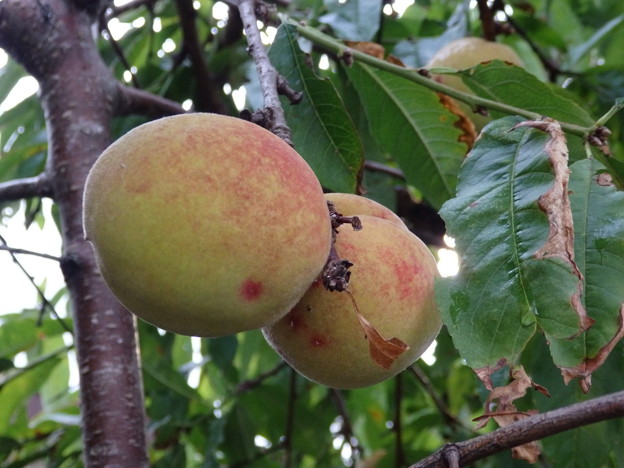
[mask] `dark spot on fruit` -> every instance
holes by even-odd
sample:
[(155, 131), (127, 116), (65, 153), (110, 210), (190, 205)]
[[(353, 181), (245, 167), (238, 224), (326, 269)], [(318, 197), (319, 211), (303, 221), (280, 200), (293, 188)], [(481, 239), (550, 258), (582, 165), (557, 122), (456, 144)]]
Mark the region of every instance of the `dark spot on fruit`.
[(245, 301), (253, 301), (258, 299), (262, 295), (263, 291), (263, 286), (261, 282), (248, 279), (242, 284), (240, 292), (242, 297)]
[(328, 344), (328, 340), (324, 337), (319, 335), (313, 335), (310, 339), (310, 344), (314, 347), (323, 347), (327, 345)]

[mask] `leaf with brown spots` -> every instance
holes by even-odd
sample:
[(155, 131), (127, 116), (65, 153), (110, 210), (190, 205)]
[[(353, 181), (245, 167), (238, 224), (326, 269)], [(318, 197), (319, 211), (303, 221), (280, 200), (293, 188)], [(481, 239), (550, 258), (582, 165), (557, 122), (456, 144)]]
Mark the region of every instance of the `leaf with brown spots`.
[(573, 272), (578, 278), (577, 291), (571, 299), (571, 303), (579, 317), (580, 325), (577, 335), (588, 329), (594, 321), (588, 315), (581, 298), (584, 286), (583, 277), (575, 261), (574, 242), (574, 224), (568, 189), (569, 178), (568, 153), (566, 138), (558, 122), (549, 118), (538, 121), (523, 121), (512, 128), (531, 127), (547, 133), (550, 137), (544, 148), (550, 160), (555, 176), (554, 182), (550, 189), (539, 197), (538, 202), (540, 209), (546, 213), (549, 221), (550, 229), (547, 241), (534, 255), (536, 259), (558, 258), (569, 264)]

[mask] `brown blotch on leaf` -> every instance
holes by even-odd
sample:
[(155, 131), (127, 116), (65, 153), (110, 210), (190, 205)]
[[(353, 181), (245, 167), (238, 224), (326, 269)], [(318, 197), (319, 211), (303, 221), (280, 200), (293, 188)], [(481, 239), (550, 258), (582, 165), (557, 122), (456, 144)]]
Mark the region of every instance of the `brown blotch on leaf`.
[(568, 188), (569, 177), (567, 141), (559, 123), (555, 120), (547, 118), (539, 121), (526, 121), (516, 124), (511, 130), (522, 127), (535, 128), (547, 133), (550, 137), (545, 146), (545, 150), (552, 166), (555, 178), (554, 182), (550, 189), (539, 197), (538, 206), (547, 215), (550, 227), (547, 241), (534, 255), (536, 259), (555, 258), (561, 259), (571, 267), (572, 273), (578, 278), (577, 290), (569, 300), (579, 319), (579, 330), (572, 338), (590, 328), (594, 320), (588, 316), (581, 299), (584, 278), (577, 265), (574, 258), (574, 226)]
[(580, 385), (583, 392), (588, 393), (591, 387), (591, 381), (592, 375), (605, 361), (619, 341), (624, 338), (624, 304), (622, 304), (619, 313), (619, 327), (614, 336), (600, 350), (593, 358), (588, 358), (576, 367), (567, 368), (563, 367), (560, 369), (566, 386), (572, 380), (576, 378), (580, 378)]

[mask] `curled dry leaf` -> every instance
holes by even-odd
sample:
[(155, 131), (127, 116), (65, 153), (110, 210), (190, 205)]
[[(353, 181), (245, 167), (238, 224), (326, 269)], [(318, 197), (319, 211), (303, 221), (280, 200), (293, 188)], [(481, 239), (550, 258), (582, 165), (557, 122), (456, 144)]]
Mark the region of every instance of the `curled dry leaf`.
[(489, 391), (492, 391), (494, 387), (491, 380), (491, 375), (503, 368), (506, 364), (507, 360), (503, 358), (498, 361), (496, 365), (492, 366), (488, 366), (480, 368), (474, 369), (474, 371), (477, 375), (480, 380)]
[[(485, 404), (485, 411), (483, 415), (475, 419), (478, 423), (476, 429), (479, 429), (485, 426), (492, 417), (501, 428), (518, 421), (537, 413), (537, 410), (523, 411), (519, 411), (513, 403), (515, 400), (525, 396), (528, 389), (532, 388), (542, 393), (547, 396), (550, 396), (546, 388), (534, 382), (526, 373), (522, 365), (511, 370), (511, 376), (512, 380), (507, 386), (493, 388)], [(530, 463), (535, 463), (539, 457), (540, 451), (539, 444), (535, 441), (512, 448), (512, 455), (516, 458), (524, 459)]]
[(361, 326), (365, 332), (367, 338), (369, 342), (369, 348), (372, 359), (380, 366), (385, 369), (389, 369), (398, 357), (410, 347), (401, 340), (395, 337), (388, 339), (384, 339), (374, 326), (360, 313), (353, 295), (348, 291), (343, 291), (348, 294), (353, 304), (355, 313)]
[(573, 217), (568, 192), (569, 173), (568, 162), (568, 150), (565, 135), (556, 119), (546, 119), (538, 121), (525, 121), (515, 125), (513, 129), (521, 127), (533, 127), (549, 134), (549, 139), (545, 147), (556, 178), (551, 188), (539, 198), (538, 203), (541, 210), (545, 212), (549, 220), (550, 230), (546, 243), (535, 253), (535, 257), (539, 259), (557, 257), (569, 264), (574, 275), (578, 276), (577, 291), (571, 298), (571, 302), (579, 318), (579, 328), (578, 333), (570, 338), (576, 336), (591, 327), (594, 321), (589, 317), (581, 299), (584, 278), (574, 259), (574, 230)]

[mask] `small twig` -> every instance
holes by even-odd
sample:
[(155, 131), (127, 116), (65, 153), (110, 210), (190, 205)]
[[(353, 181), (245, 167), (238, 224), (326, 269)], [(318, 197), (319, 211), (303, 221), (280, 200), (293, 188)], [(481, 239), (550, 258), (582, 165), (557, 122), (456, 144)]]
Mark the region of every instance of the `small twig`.
[(175, 0), (176, 10), (177, 8), (182, 34), (182, 44), (180, 57), (188, 57), (191, 62), (196, 85), (195, 90), (195, 108), (200, 111), (208, 112), (227, 113), (223, 100), (219, 96), (220, 93), (219, 86), (215, 86), (216, 80), (206, 63), (196, 23), (197, 12), (193, 6), (192, 0)]
[(341, 418), (341, 427), (339, 433), (343, 436), (345, 440), (352, 448), (352, 457), (354, 462), (361, 457), (361, 449), (354, 435), (353, 427), (347, 409), (345, 400), (342, 391), (331, 388), (331, 395), (338, 413)]
[[(538, 120), (542, 118), (541, 114), (500, 102), (456, 90), (449, 86), (427, 77), (427, 73), (423, 74), (420, 70), (409, 69), (375, 57), (354, 49), (312, 27), (302, 23), (290, 22), (302, 37), (308, 39), (325, 50), (330, 51), (340, 57), (344, 57), (345, 51), (354, 60), (403, 78), (466, 103), (474, 108), (481, 107), (501, 112), (510, 115), (518, 115), (530, 120)], [(592, 130), (593, 126), (587, 127), (561, 121), (561, 127), (567, 132), (585, 139)]]
[(101, 32), (106, 32), (106, 38), (111, 46), (115, 54), (125, 69), (130, 75), (132, 83), (135, 88), (141, 88), (138, 78), (135, 73), (132, 72), (132, 65), (128, 61), (125, 55), (123, 50), (119, 44), (114, 38), (106, 22), (101, 27)]
[(264, 101), (264, 107), (261, 111), (262, 119), (256, 117), (253, 121), (263, 120), (266, 128), (292, 146), (292, 133), (286, 122), (284, 112), (279, 99), (278, 82), (279, 75), (271, 63), (266, 50), (262, 43), (255, 10), (256, 4), (255, 0), (234, 0), (230, 2), (238, 8), (246, 35), (249, 53), (255, 63)]
[(404, 181), (405, 177), (404, 173), (399, 169), (375, 161), (369, 160), (365, 160), (364, 165), (364, 169), (385, 174)]
[(0, 251), (6, 251), (12, 254), (23, 254), (35, 256), (43, 258), (60, 262), (62, 258), (51, 255), (24, 249), (16, 248), (12, 248), (5, 244), (0, 245)]
[(532, 416), (487, 434), (464, 441), (446, 445), (430, 456), (414, 464), (409, 468), (446, 468), (449, 448), (452, 444), (457, 451), (459, 461), (456, 466), (465, 466), (504, 450), (537, 440), (579, 427), (606, 420), (624, 417), (624, 391), (615, 393)]
[(414, 375), (425, 391), (432, 399), (436, 407), (447, 423), (453, 426), (463, 426), (468, 430), (472, 430), (470, 427), (465, 427), (459, 419), (452, 415), (448, 407), (436, 390), (428, 376), (423, 371), (416, 362), (407, 369)]
[(492, 41), (495, 40), (496, 34), (496, 25), (494, 21), (494, 7), (490, 8), (488, 4), (487, 0), (477, 0), (478, 9), (483, 33), (483, 38), (488, 41)]
[(107, 21), (111, 19), (119, 16), (126, 12), (145, 6), (149, 9), (153, 9), (153, 5), (155, 4), (157, 0), (133, 0), (119, 6), (111, 6), (111, 8), (107, 9), (105, 19)]
[(295, 413), (295, 405), (297, 397), (296, 387), (297, 373), (293, 368), (290, 369), (289, 390), (289, 395), (287, 409), (287, 416), (283, 444), (285, 451), (285, 455), (284, 468), (290, 468), (292, 465), (292, 437), (294, 429)]
[[(46, 298), (44, 293), (36, 283), (33, 277), (28, 272), (26, 269), (17, 258), (14, 252), (9, 249), (1, 249), (7, 251), (12, 258), (13, 261), (25, 275), (37, 292), (42, 304), (40, 314), (40, 321), (46, 308), (50, 311), (51, 315), (56, 319), (65, 331), (73, 335), (72, 329), (62, 319), (57, 312), (53, 304)], [(3, 246), (8, 247), (8, 245), (4, 237), (0, 235), (0, 242)]]
[(266, 380), (271, 377), (276, 375), (284, 369), (287, 368), (287, 364), (282, 360), (277, 366), (272, 369), (261, 374), (257, 377), (253, 379), (247, 380), (240, 383), (236, 388), (234, 392), (236, 394), (240, 394), (251, 390), (259, 386)]
[(563, 74), (568, 75), (577, 75), (574, 72), (562, 70), (557, 63), (550, 58), (535, 42), (531, 36), (515, 21), (513, 17), (506, 15), (505, 10), (505, 4), (503, 0), (495, 0), (492, 6), (492, 8), (505, 13), (507, 23), (511, 26), (516, 33), (524, 40), (538, 57), (545, 68), (548, 72), (549, 80), (554, 83), (559, 75)]
[(394, 395), (395, 413), (392, 429), (395, 435), (395, 467), (400, 468), (404, 466), (405, 462), (405, 457), (403, 449), (402, 437), (401, 403), (403, 398), (402, 375), (400, 372), (395, 378), (395, 391)]
[(2, 202), (15, 201), (35, 197), (52, 197), (52, 187), (46, 174), (44, 173), (37, 176), (8, 181), (0, 183), (0, 201)]

